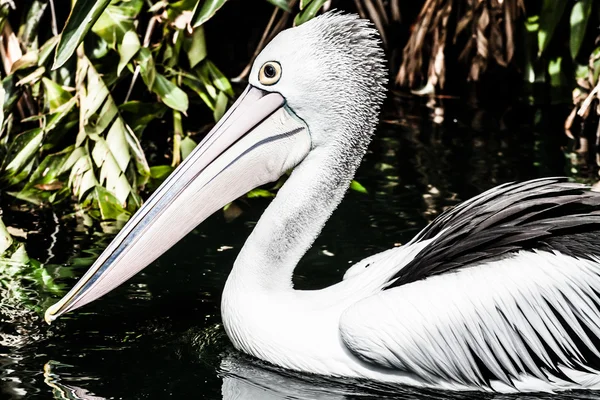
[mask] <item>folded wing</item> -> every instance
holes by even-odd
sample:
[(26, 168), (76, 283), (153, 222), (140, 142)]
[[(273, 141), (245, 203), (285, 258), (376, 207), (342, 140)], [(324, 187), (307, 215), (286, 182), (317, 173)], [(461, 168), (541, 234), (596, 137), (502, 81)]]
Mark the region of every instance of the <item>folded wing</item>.
[(410, 373), (428, 383), (444, 382), (469, 386), (491, 386), (499, 382), (516, 388), (528, 380), (539, 380), (540, 390), (558, 385), (564, 386), (573, 383), (586, 387), (598, 385), (600, 365), (599, 341), (600, 335), (600, 265), (597, 260), (575, 259), (559, 254), (547, 252), (523, 252), (476, 268), (466, 268), (454, 273), (439, 275), (385, 291), (359, 302), (346, 310), (339, 323), (342, 341), (356, 356), (369, 363)]
[(504, 185), (484, 193), (443, 214), (417, 236), (409, 246), (428, 241), (415, 258), (393, 275), (384, 290), (349, 307), (339, 320), (342, 341), (357, 357), (376, 366), (400, 370), (430, 383), (442, 382), (464, 386), (537, 387), (541, 390), (573, 386), (594, 387), (600, 383), (600, 194), (589, 191), (585, 186), (549, 178), (517, 184)]

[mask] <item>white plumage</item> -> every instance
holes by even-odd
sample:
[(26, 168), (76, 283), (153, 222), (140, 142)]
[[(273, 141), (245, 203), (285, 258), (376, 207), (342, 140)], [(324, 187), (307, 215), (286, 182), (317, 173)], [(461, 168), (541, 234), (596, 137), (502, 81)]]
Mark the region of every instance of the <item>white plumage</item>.
[[(427, 385), (443, 380), (465, 386), (489, 387), (498, 391), (567, 389), (580, 386), (594, 387), (600, 384), (600, 377), (595, 370), (582, 375), (582, 368), (587, 362), (574, 340), (581, 340), (594, 356), (599, 356), (597, 349), (585, 333), (584, 326), (600, 338), (598, 299), (600, 291), (600, 265), (597, 261), (577, 260), (559, 253), (523, 251), (505, 258), (416, 282), (373, 295), (349, 307), (340, 318), (340, 330), (344, 344), (363, 359), (377, 365), (413, 372)], [(566, 325), (574, 331), (574, 337), (565, 330)]]

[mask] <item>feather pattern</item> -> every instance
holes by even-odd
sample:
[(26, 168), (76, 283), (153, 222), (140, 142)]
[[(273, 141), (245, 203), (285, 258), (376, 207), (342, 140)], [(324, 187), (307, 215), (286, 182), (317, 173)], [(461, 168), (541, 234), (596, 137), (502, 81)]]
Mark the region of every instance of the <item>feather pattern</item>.
[(512, 183), (501, 185), (473, 198), (442, 214), (415, 237), (411, 243), (436, 238), (410, 262), (391, 278), (389, 288), (395, 287), (436, 275), (491, 260), (522, 250), (556, 250), (571, 256), (588, 258), (600, 255), (600, 193), (590, 191), (586, 185), (568, 182), (565, 178), (544, 178), (516, 184)]
[(600, 384), (600, 340), (600, 259), (574, 259), (557, 252), (535, 251), (522, 251), (513, 255), (473, 268), (460, 269), (455, 273), (438, 275), (378, 293), (354, 304), (343, 313), (340, 320), (340, 332), (344, 343), (350, 351), (365, 362), (415, 375), (427, 386), (441, 382), (470, 387), (488, 388), (501, 391), (524, 390), (552, 390), (586, 386), (591, 387)]

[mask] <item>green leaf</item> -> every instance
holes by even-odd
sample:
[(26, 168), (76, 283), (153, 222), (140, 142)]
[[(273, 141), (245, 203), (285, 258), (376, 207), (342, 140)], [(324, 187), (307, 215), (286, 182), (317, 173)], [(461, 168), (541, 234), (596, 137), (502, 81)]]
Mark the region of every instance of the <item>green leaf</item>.
[(146, 190), (155, 190), (169, 175), (174, 169), (174, 167), (167, 165), (160, 165), (158, 166), (154, 166), (150, 168), (150, 176), (151, 180), (146, 184)]
[(129, 162), (130, 158), (129, 148), (125, 136), (125, 129), (121, 119), (117, 119), (110, 129), (107, 135), (106, 140), (100, 137), (93, 138), (95, 141), (91, 156), (95, 164), (100, 170), (98, 182), (102, 185), (118, 199), (120, 206), (126, 207), (128, 196), (134, 194), (130, 184), (125, 175), (125, 170)]
[(225, 92), (219, 92), (213, 113), (213, 115), (215, 122), (219, 121), (224, 114), (227, 108), (228, 101), (228, 97), (223, 93)]
[(192, 27), (195, 28), (201, 25), (213, 17), (216, 12), (225, 4), (226, 0), (198, 0), (195, 7), (194, 7), (192, 19)]
[(133, 155), (135, 160), (138, 173), (143, 176), (150, 176), (150, 168), (149, 166), (143, 150), (141, 144), (133, 131), (129, 126), (125, 125), (126, 131), (126, 140)]
[(198, 63), (205, 59), (207, 54), (206, 47), (204, 32), (203, 27), (199, 27), (194, 29), (193, 33), (190, 37), (185, 39), (184, 45), (184, 49), (188, 57), (191, 68), (195, 67)]
[[(203, 90), (211, 100), (211, 104), (212, 103), (216, 102), (218, 91), (214, 85), (209, 66), (205, 65), (207, 62), (203, 62), (200, 67), (195, 69), (196, 75), (197, 76), (193, 78), (198, 80), (200, 85), (203, 87)], [(187, 75), (183, 74), (181, 75), (185, 77), (190, 77)]]
[(80, 201), (89, 190), (95, 187), (98, 183), (95, 177), (90, 157), (86, 150), (82, 147), (75, 149), (63, 166), (64, 171), (70, 169), (71, 171), (68, 182), (74, 194)]
[(174, 169), (172, 166), (168, 165), (161, 165), (157, 166), (154, 166), (150, 168), (150, 176), (154, 179), (163, 179), (167, 177)]
[(1, 135), (3, 124), (4, 124), (5, 116), (3, 109), (4, 109), (4, 103), (6, 99), (6, 92), (2, 86), (0, 86), (0, 133)]
[(86, 46), (85, 51), (88, 58), (92, 60), (99, 60), (107, 55), (111, 49), (106, 41), (102, 38), (96, 35), (90, 38), (85, 44)]
[(124, 172), (129, 164), (130, 159), (129, 146), (127, 142), (127, 130), (121, 118), (116, 119), (106, 136), (106, 143), (111, 150), (113, 156), (120, 170)]
[(596, 47), (596, 48), (592, 53), (591, 57), (590, 58), (595, 60), (592, 67), (593, 67), (593, 77), (595, 82), (599, 82), (598, 81), (600, 74), (600, 47)]
[[(70, 146), (60, 152), (46, 156), (31, 176), (30, 180), (25, 186), (25, 188), (30, 188), (41, 184), (46, 185), (54, 183), (60, 183), (58, 177), (64, 173), (64, 166), (67, 161), (73, 152), (74, 146)], [(52, 189), (43, 189), (47, 191)]]
[(169, 15), (174, 17), (170, 20), (171, 21), (185, 11), (191, 11), (195, 7), (199, 0), (181, 0), (174, 2), (166, 2), (165, 7), (168, 6), (167, 12), (175, 15)]
[(289, 5), (287, 0), (266, 0), (270, 3), (277, 7), (278, 7), (287, 12), (291, 12), (291, 9)]
[(169, 1), (167, 0), (159, 0), (151, 6), (148, 10), (149, 13), (156, 13), (162, 10), (168, 6), (169, 6)]
[(70, 146), (58, 153), (47, 155), (44, 159), (32, 174), (29, 180), (22, 190), (16, 196), (17, 198), (31, 202), (37, 205), (39, 205), (49, 200), (53, 193), (63, 188), (63, 181), (59, 179), (60, 175), (64, 173), (64, 165), (69, 158), (73, 151), (74, 146)]
[(139, 50), (136, 59), (140, 68), (140, 72), (143, 80), (149, 90), (152, 90), (155, 80), (156, 75), (155, 64), (152, 54), (148, 48), (144, 47)]
[(157, 118), (161, 119), (167, 109), (162, 103), (156, 102), (148, 103), (137, 101), (130, 101), (119, 106), (119, 109), (124, 119), (138, 137), (150, 122)]
[(13, 242), (13, 240), (6, 227), (1, 218), (0, 219), (0, 255), (4, 255), (4, 254), (8, 248), (9, 249)]
[[(81, 98), (81, 111), (83, 115), (83, 123), (87, 125), (93, 115), (98, 112), (99, 118), (94, 125), (101, 126), (101, 128), (97, 129), (97, 133), (101, 133), (110, 124), (117, 112), (117, 108), (113, 101), (106, 101), (110, 96), (109, 90), (102, 77), (93, 66), (86, 60), (88, 64), (87, 69), (87, 84), (86, 89), (87, 93)], [(102, 110), (98, 111), (102, 106)]]
[(562, 70), (561, 66), (562, 62), (562, 57), (558, 57), (550, 60), (548, 64), (548, 71), (550, 78), (550, 83), (552, 87), (561, 87), (563, 83), (562, 74)]
[(140, 41), (136, 32), (131, 30), (124, 34), (123, 40), (119, 48), (119, 52), (120, 58), (119, 63), (117, 69), (117, 75), (120, 75), (122, 71), (125, 67), (137, 53), (141, 47)]
[(15, 251), (11, 256), (11, 261), (18, 263), (24, 266), (30, 261), (25, 248), (23, 244), (19, 244), (18, 248)]
[(125, 35), (128, 31), (135, 30), (135, 18), (139, 13), (144, 3), (143, 0), (123, 0), (116, 4), (112, 4), (107, 7), (92, 28), (92, 31), (106, 41), (112, 49), (116, 49), (118, 44), (122, 42)]
[(42, 19), (48, 3), (42, 0), (34, 0), (29, 8), (25, 20), (19, 30), (19, 39), (23, 46), (29, 51), (37, 45), (38, 29), (40, 22)]
[(552, 38), (558, 24), (563, 16), (568, 0), (543, 0), (542, 10), (541, 11), (538, 35), (538, 55), (540, 55), (544, 52)]
[(197, 145), (195, 141), (193, 140), (188, 136), (181, 141), (180, 146), (181, 155), (182, 159), (185, 159), (194, 149)]
[(352, 180), (350, 185), (350, 189), (361, 193), (368, 193), (368, 192), (365, 187), (355, 180)]
[[(83, 137), (77, 137), (76, 143), (79, 147), (85, 138), (85, 134), (92, 136), (101, 134), (110, 126), (114, 119), (118, 114), (118, 109), (111, 98), (111, 100), (104, 103), (97, 115), (92, 114), (90, 120), (84, 120), (85, 125), (84, 128), (80, 134), (84, 134)], [(83, 106), (81, 112), (85, 112), (88, 110)], [(95, 118), (94, 122), (90, 121)], [(85, 103), (81, 104), (85, 106)]]
[(231, 85), (229, 81), (226, 77), (210, 60), (206, 60), (206, 61), (203, 65), (203, 69), (215, 87), (220, 90), (226, 93), (228, 96), (233, 97), (234, 93)]
[(577, 79), (587, 79), (589, 71), (588, 66), (586, 65), (577, 64), (576, 66), (575, 77)]
[(98, 19), (102, 13), (109, 4), (111, 0), (78, 0), (75, 4), (71, 12), (61, 35), (52, 69), (55, 70), (62, 66), (73, 54), (78, 46), (82, 41), (85, 35)]
[(318, 12), (326, 1), (327, 0), (312, 0), (307, 6), (303, 8), (301, 12), (297, 14), (294, 20), (294, 26), (298, 26), (308, 21), (316, 16)]
[(267, 190), (261, 189), (254, 189), (249, 192), (245, 195), (249, 198), (257, 198), (274, 197), (274, 194)]
[[(109, 92), (108, 88), (102, 77), (85, 57), (82, 61), (87, 63), (87, 86), (81, 92), (81, 112), (85, 126), (83, 135), (76, 143), (77, 147), (83, 145), (87, 137), (86, 153), (80, 157), (73, 166), (72, 176), (69, 181), (74, 193), (81, 198), (93, 187), (101, 185), (117, 199), (119, 207), (124, 209), (129, 207), (136, 208), (141, 204), (139, 198), (128, 178), (135, 179), (127, 174), (133, 153), (138, 171), (143, 175), (149, 175), (149, 167), (137, 138), (121, 117), (118, 108)], [(98, 171), (98, 176), (95, 175), (92, 160)], [(86, 202), (93, 203), (94, 199), (86, 198)], [(91, 147), (91, 155), (87, 152)], [(103, 136), (108, 127), (108, 132)]]
[(215, 106), (213, 98), (209, 94), (206, 89), (205, 85), (200, 80), (195, 77), (184, 76), (182, 79), (182, 83), (189, 88), (198, 94), (198, 95), (210, 109), (214, 111)]
[(51, 38), (39, 49), (38, 62), (38, 66), (43, 66), (47, 61), (60, 39), (60, 36), (56, 36)]
[(119, 203), (118, 199), (109, 191), (100, 185), (96, 185), (94, 191), (94, 196), (97, 200), (102, 220), (106, 221), (109, 220), (119, 220), (124, 221), (128, 219), (130, 215)]
[(7, 116), (11, 113), (13, 108), (17, 102), (21, 97), (21, 92), (20, 88), (16, 86), (16, 76), (11, 74), (2, 80), (2, 87), (5, 92), (3, 106), (4, 115)]
[(54, 110), (55, 112), (50, 117), (46, 123), (44, 127), (44, 131), (46, 134), (50, 132), (54, 129), (59, 126), (60, 122), (70, 113), (77, 103), (77, 98), (73, 97), (68, 101)]
[(43, 138), (43, 130), (40, 128), (34, 128), (34, 129), (24, 132), (17, 136), (11, 146), (10, 153), (11, 157), (6, 157), (11, 160), (5, 168), (5, 171), (12, 175), (16, 174), (18, 172), (28, 164), (33, 156), (40, 148)]
[(572, 58), (576, 59), (584, 39), (586, 33), (588, 21), (592, 10), (593, 0), (580, 0), (575, 3), (571, 12), (570, 19), (570, 49)]
[(152, 89), (155, 93), (159, 95), (164, 104), (171, 108), (186, 113), (189, 104), (187, 94), (172, 82), (167, 79), (163, 74), (156, 74), (155, 80)]
[(45, 93), (46, 107), (50, 113), (56, 112), (61, 106), (65, 104), (71, 100), (73, 96), (59, 85), (53, 81), (43, 76), (42, 81), (44, 88)]

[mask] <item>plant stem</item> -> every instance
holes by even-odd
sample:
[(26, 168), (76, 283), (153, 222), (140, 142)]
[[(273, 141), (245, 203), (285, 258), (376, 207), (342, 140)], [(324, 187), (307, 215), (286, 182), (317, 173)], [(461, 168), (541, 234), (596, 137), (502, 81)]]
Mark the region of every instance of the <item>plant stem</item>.
[(59, 34), (58, 32), (56, 16), (54, 2), (54, 0), (49, 0), (50, 7), (51, 11), (51, 29), (54, 36), (56, 36)]
[[(156, 25), (156, 23), (160, 17), (155, 15), (150, 20), (145, 34), (143, 43), (143, 47), (149, 47), (150, 42), (152, 34)], [(125, 98), (124, 102), (128, 101), (131, 94), (136, 81), (139, 76), (140, 72), (140, 66), (136, 65), (132, 79)]]
[(175, 167), (179, 165), (181, 161), (181, 153), (180, 148), (181, 140), (183, 136), (182, 117), (180, 111), (173, 110), (173, 124), (174, 128), (173, 145), (173, 154), (172, 167)]

